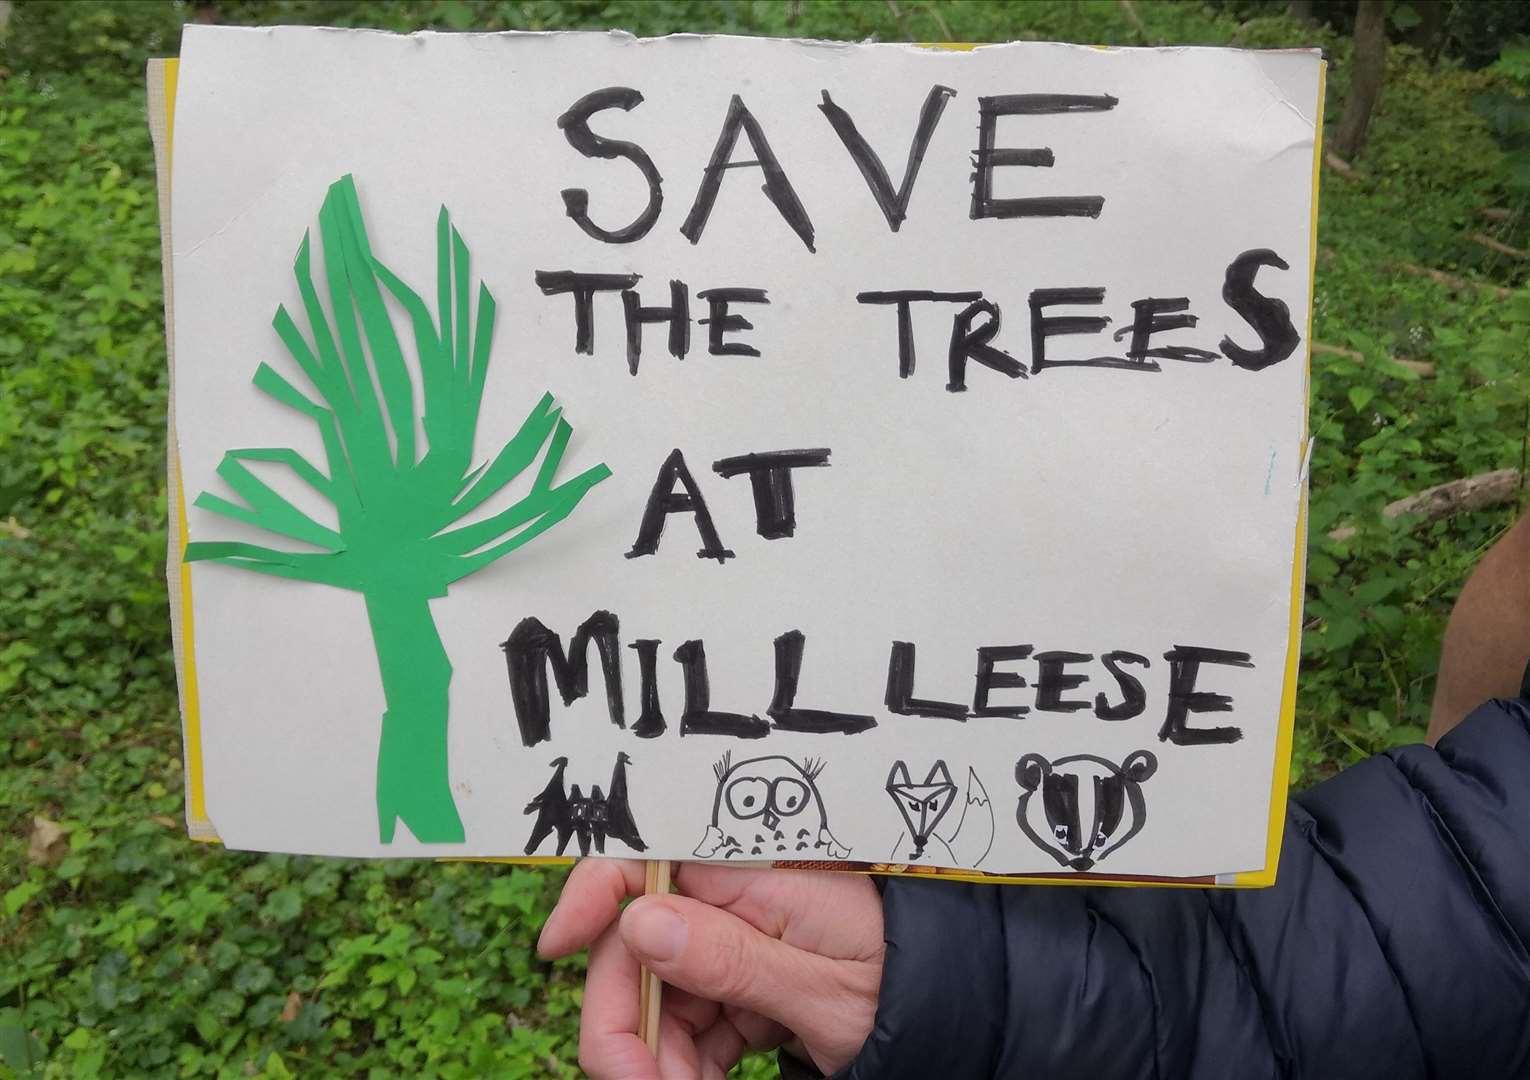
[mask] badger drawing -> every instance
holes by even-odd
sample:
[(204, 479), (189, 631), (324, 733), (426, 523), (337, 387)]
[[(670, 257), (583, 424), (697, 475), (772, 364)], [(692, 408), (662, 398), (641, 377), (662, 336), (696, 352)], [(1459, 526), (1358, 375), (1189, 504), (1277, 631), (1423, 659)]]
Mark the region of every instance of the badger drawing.
[(1141, 787), (1155, 772), (1158, 764), (1152, 752), (1141, 750), (1129, 754), (1119, 767), (1106, 759), (1082, 753), (1050, 761), (1038, 754), (1026, 754), (1016, 765), (1016, 779), (1023, 791), (1018, 801), (1017, 822), (1030, 840), (1053, 857), (1059, 865), (1085, 872), (1133, 837), (1144, 826), (1146, 810)]

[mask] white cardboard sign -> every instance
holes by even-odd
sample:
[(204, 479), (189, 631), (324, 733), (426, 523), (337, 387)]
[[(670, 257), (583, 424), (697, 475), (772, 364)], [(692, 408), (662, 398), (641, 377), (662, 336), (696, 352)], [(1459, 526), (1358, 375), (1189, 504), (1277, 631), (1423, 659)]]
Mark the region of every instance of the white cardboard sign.
[(1299, 602), (1315, 157), (1323, 71), (1318, 53), (1016, 44), (955, 50), (733, 38), (555, 34), (456, 35), (188, 27), (174, 90), (172, 208), (176, 536), (171, 551), (193, 795), (217, 837), (237, 848), (374, 856), (605, 854), (654, 858), (890, 865), (1009, 875), (1164, 877), (1262, 883), (1274, 873), (1270, 822), (1283, 811)]

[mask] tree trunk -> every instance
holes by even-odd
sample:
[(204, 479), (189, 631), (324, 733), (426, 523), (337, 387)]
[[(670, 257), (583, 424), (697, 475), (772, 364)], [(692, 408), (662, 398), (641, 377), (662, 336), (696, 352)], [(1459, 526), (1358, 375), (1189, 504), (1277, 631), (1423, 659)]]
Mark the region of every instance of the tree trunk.
[(1354, 56), (1349, 74), (1349, 95), (1343, 103), (1343, 114), (1339, 119), (1339, 135), (1334, 136), (1334, 148), (1342, 157), (1353, 161), (1365, 145), (1365, 136), (1371, 122), (1371, 115), (1382, 94), (1382, 81), (1386, 74), (1386, 0), (1360, 0), (1354, 19)]
[(421, 843), (461, 843), (465, 832), (450, 789), (447, 754), (448, 692), (452, 671), (425, 597), (378, 591), (365, 595), (387, 707), (381, 723), (376, 794), (380, 842), (392, 843), (398, 821)]
[(1314, 12), (1314, 5), (1313, 0), (1289, 0), (1287, 7), (1287, 12), (1290, 18), (1309, 26), (1317, 26), (1317, 21)]
[(1387, 42), (1386, 31), (1388, 0), (1358, 0), (1351, 68), (1351, 83), (1335, 139), (1335, 149), (1344, 158), (1353, 161), (1365, 144), (1370, 120), (1381, 93), (1385, 76)]

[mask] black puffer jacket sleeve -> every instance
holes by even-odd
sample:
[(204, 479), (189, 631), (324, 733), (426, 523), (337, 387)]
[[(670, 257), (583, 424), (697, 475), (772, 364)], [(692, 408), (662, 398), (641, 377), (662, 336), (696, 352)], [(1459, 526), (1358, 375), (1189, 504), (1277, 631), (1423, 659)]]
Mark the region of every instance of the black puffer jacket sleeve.
[(1293, 799), (1275, 887), (1251, 891), (977, 886), (892, 878), (885, 889), (886, 962), (875, 1028), (858, 1056), (835, 1080), (977, 1080), (981, 1078), (1345, 1078), (1530, 1078), (1530, 701), (1485, 704), (1433, 749), (1417, 745), (1378, 756)]

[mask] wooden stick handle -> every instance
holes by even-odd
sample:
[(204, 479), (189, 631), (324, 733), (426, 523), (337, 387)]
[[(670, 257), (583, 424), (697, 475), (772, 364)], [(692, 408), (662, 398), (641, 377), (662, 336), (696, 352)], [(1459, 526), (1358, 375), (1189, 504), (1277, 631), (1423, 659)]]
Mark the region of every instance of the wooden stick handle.
[[(662, 991), (662, 982), (656, 975), (644, 966), (640, 972), (639, 1035), (656, 1058), (658, 1048)], [(669, 892), (671, 881), (671, 862), (662, 860), (651, 860), (646, 863), (645, 886), (644, 895), (661, 895)]]

